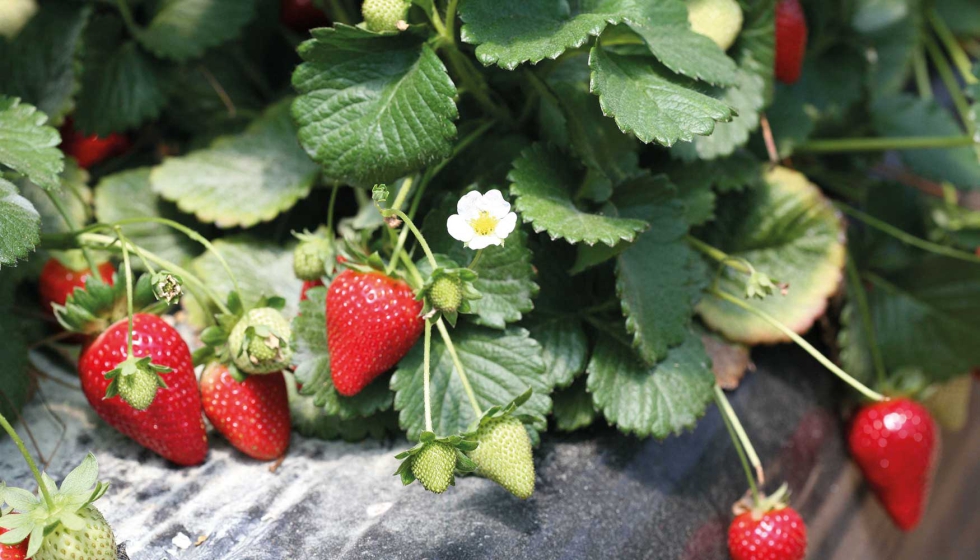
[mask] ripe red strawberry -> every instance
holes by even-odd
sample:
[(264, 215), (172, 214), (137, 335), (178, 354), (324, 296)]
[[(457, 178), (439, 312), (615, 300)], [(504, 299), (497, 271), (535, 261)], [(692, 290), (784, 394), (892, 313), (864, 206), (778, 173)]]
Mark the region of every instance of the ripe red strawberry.
[[(91, 276), (91, 270), (87, 268), (80, 270), (74, 270), (65, 266), (59, 259), (52, 258), (47, 261), (42, 269), (39, 279), (39, 292), (42, 309), (47, 313), (52, 313), (52, 304), (64, 305), (68, 297), (75, 288), (84, 288), (86, 280)], [(98, 265), (99, 276), (108, 284), (112, 284), (114, 269), (111, 263), (107, 262)]]
[(302, 32), (317, 27), (325, 27), (330, 25), (330, 21), (326, 14), (315, 5), (312, 0), (281, 0), (280, 5), (280, 21), (285, 25), (295, 31)]
[(341, 273), (331, 282), (327, 296), (326, 310), (327, 336), (330, 353), (332, 378), (337, 391), (344, 396), (354, 396), (377, 377), (392, 367), (407, 353), (422, 334), (424, 322), (420, 315), (424, 302), (417, 301), (411, 288), (403, 281), (389, 277), (379, 272), (363, 273), (348, 269)]
[(310, 289), (325, 285), (321, 279), (315, 279), (317, 280), (304, 281), (302, 285), (299, 301), (303, 301), (307, 300), (307, 293)]
[(94, 135), (86, 136), (74, 129), (72, 122), (69, 118), (61, 128), (62, 141), (61, 148), (64, 153), (75, 158), (80, 167), (87, 169), (94, 165), (99, 163), (108, 158), (119, 154), (127, 150), (131, 144), (127, 136), (117, 133), (113, 133), (105, 137)]
[(926, 408), (908, 399), (902, 398), (864, 406), (855, 417), (849, 433), (848, 441), (851, 454), (882, 504), (899, 528), (908, 531), (918, 524), (926, 503), (938, 448), (937, 441), (938, 435), (934, 421)]
[(187, 466), (201, 464), (206, 458), (208, 447), (202, 412), (202, 404), (189, 349), (176, 330), (156, 315), (134, 314), (133, 341), (134, 355), (138, 357), (150, 356), (154, 364), (171, 368), (172, 372), (161, 374), (168, 387), (159, 389), (151, 405), (144, 411), (135, 410), (118, 396), (104, 399), (110, 381), (104, 376), (127, 357), (127, 319), (116, 322), (84, 349), (79, 360), (79, 374), (84, 394), (98, 415), (109, 424), (141, 445), (178, 464)]
[(762, 513), (748, 511), (737, 516), (730, 525), (728, 539), (729, 552), (733, 560), (803, 560), (806, 554), (807, 540), (805, 523), (795, 510), (790, 507), (781, 507)]
[(776, 78), (782, 82), (788, 84), (794, 83), (800, 78), (807, 41), (807, 26), (803, 9), (798, 0), (779, 0), (776, 6), (775, 15), (775, 40), (776, 48), (775, 71)]
[[(28, 544), (28, 540), (27, 539), (16, 545), (8, 545), (0, 544), (0, 560), (25, 560), (27, 554)], [(9, 530), (0, 527), (0, 536)]]
[(281, 372), (261, 375), (249, 375), (242, 383), (235, 380), (225, 365), (214, 362), (205, 369), (201, 379), (201, 390), (205, 414), (218, 431), (235, 447), (247, 455), (259, 460), (272, 460), (284, 455), (290, 443), (291, 424), (288, 398), (285, 378)]

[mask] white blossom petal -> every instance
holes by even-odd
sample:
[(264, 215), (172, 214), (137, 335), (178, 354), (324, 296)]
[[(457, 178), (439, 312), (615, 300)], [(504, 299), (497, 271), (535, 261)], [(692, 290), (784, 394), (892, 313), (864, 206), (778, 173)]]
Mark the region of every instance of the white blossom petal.
[(498, 223), (494, 231), (494, 235), (500, 239), (503, 240), (513, 232), (516, 226), (516, 220), (517, 218), (516, 213), (510, 212), (505, 215)]
[(476, 234), (474, 230), (464, 218), (458, 214), (454, 214), (449, 217), (447, 221), (447, 229), (449, 233), (453, 238), (466, 243), (473, 239)]
[(485, 236), (475, 236), (465, 245), (469, 248), (475, 250), (483, 249), (491, 245), (502, 245), (502, 240), (493, 235), (487, 235)]
[(461, 197), (457, 205), (457, 213), (464, 219), (468, 221), (477, 218), (481, 209), (480, 205), (483, 198), (483, 195), (477, 191), (472, 191)]
[(496, 189), (492, 189), (483, 195), (483, 197), (479, 204), (479, 210), (488, 212), (493, 217), (497, 219), (501, 219), (510, 211), (511, 205), (503, 197), (501, 192)]

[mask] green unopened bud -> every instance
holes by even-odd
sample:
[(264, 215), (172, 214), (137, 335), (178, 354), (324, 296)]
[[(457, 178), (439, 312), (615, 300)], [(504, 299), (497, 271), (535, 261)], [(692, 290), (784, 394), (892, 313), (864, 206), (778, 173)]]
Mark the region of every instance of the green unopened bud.
[(158, 301), (164, 301), (169, 304), (177, 304), (182, 294), (182, 278), (164, 270), (153, 274), (151, 280), (153, 293)]

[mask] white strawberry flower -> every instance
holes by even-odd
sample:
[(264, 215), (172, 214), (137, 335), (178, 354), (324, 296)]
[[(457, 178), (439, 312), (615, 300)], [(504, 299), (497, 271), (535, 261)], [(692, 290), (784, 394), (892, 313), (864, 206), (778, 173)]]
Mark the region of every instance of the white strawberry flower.
[(477, 250), (493, 245), (502, 245), (506, 237), (515, 230), (517, 217), (511, 210), (511, 205), (503, 197), (499, 190), (494, 189), (482, 194), (473, 190), (462, 197), (457, 204), (457, 213), (448, 218), (447, 227), (449, 234), (470, 249)]

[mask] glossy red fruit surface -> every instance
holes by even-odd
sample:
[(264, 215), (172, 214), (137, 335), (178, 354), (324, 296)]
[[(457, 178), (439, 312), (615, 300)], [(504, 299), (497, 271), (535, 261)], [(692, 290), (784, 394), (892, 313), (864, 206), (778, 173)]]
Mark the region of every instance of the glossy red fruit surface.
[(327, 334), (331, 360), (331, 375), (337, 391), (344, 396), (354, 396), (381, 374), (394, 366), (411, 348), (422, 334), (424, 323), (420, 315), (424, 303), (416, 301), (412, 289), (403, 281), (391, 278), (379, 272), (364, 273), (346, 269), (331, 282), (327, 296)]
[(933, 419), (925, 407), (908, 399), (895, 399), (890, 401), (867, 405), (860, 409), (853, 421), (848, 438), (848, 442), (851, 453), (880, 502), (898, 527), (907, 531), (915, 527), (921, 519), (928, 497), (929, 488), (938, 450), (938, 433)]
[(80, 167), (87, 169), (109, 158), (124, 152), (130, 147), (131, 143), (126, 135), (118, 133), (113, 133), (102, 138), (96, 135), (85, 135), (74, 129), (72, 122), (68, 119), (61, 129), (62, 139), (61, 148), (64, 153), (75, 158)]
[(280, 5), (280, 20), (283, 24), (292, 29), (299, 32), (306, 31), (312, 28), (329, 26), (331, 22), (327, 15), (314, 4), (312, 0), (281, 0)]
[[(0, 560), (25, 560), (27, 554), (28, 544), (28, 540), (27, 539), (16, 545), (8, 545), (0, 544)], [(0, 536), (8, 531), (4, 528), (0, 528)]]
[(801, 560), (805, 558), (807, 545), (807, 535), (805, 523), (795, 510), (789, 507), (785, 507), (764, 513), (759, 519), (755, 519), (752, 512), (747, 512), (737, 516), (730, 525), (728, 538), (729, 550), (732, 560)]
[(283, 456), (289, 447), (291, 431), (290, 414), (286, 382), (282, 372), (259, 375), (249, 375), (242, 383), (235, 380), (224, 365), (213, 363), (206, 368), (201, 379), (201, 392), (205, 414), (214, 427), (236, 448), (251, 457), (261, 460), (272, 460)]
[(779, 0), (776, 6), (775, 18), (776, 22), (775, 42), (776, 46), (775, 71), (776, 78), (782, 82), (788, 84), (795, 83), (800, 77), (802, 70), (806, 47), (808, 30), (804, 12), (799, 0)]
[[(84, 288), (86, 280), (91, 276), (91, 270), (87, 268), (80, 270), (74, 270), (67, 267), (57, 259), (51, 258), (45, 264), (40, 274), (38, 286), (41, 306), (45, 312), (52, 313), (52, 304), (64, 305), (69, 295), (77, 288)], [(113, 274), (115, 270), (111, 263), (107, 262), (98, 265), (98, 270), (101, 277), (108, 284), (112, 284)]]
[(84, 349), (79, 360), (79, 374), (83, 391), (91, 406), (103, 420), (144, 447), (179, 465), (196, 465), (204, 462), (208, 449), (200, 394), (189, 349), (177, 331), (158, 316), (146, 314), (134, 314), (133, 354), (138, 357), (151, 356), (153, 363), (172, 368), (172, 372), (161, 374), (168, 387), (159, 389), (152, 404), (144, 411), (135, 410), (118, 396), (104, 399), (110, 381), (105, 378), (105, 373), (115, 368), (127, 356), (127, 320), (118, 321), (101, 334)]

